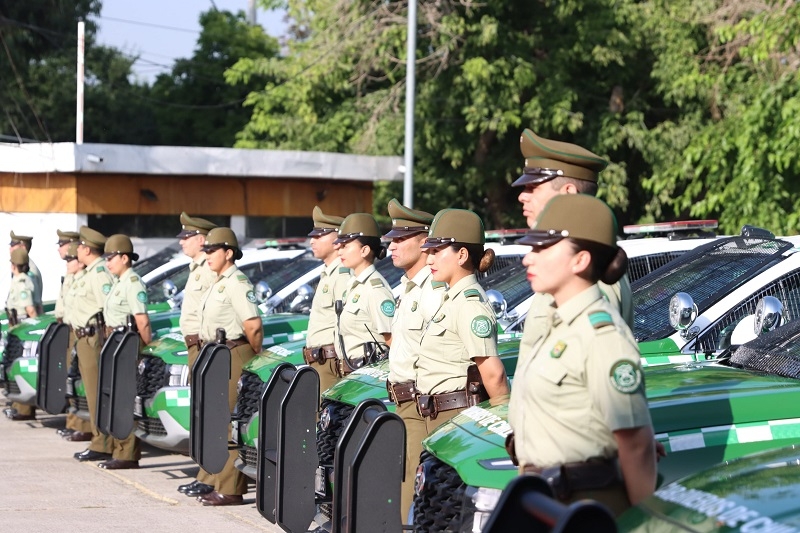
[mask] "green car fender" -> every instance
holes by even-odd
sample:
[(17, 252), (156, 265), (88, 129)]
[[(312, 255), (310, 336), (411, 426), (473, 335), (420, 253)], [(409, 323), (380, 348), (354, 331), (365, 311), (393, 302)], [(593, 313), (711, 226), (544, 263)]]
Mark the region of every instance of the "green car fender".
[(53, 314), (45, 314), (37, 317), (27, 318), (9, 330), (5, 340), (4, 350), (22, 350), (6, 369), (6, 378), (8, 382), (16, 382), (20, 389), (20, 398), (11, 396), (11, 399), (25, 403), (34, 402), (38, 380), (38, 359), (37, 354), (38, 344), (47, 327), (56, 320)]

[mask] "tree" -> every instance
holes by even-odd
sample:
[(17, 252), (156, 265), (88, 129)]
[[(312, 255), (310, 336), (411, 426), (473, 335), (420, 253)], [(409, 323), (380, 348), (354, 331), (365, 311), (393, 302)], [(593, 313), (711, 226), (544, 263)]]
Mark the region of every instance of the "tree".
[(236, 86), (227, 85), (223, 74), (239, 60), (249, 58), (271, 58), (278, 54), (278, 44), (275, 39), (265, 34), (261, 26), (247, 24), (243, 11), (235, 14), (214, 9), (200, 15), (202, 31), (192, 58), (177, 60), (171, 73), (159, 75), (153, 86), (151, 96), (153, 104), (161, 109), (157, 118), (160, 144), (196, 146), (232, 146), (237, 132), (243, 128), (249, 117), (249, 113), (242, 105), (246, 95), (264, 85), (265, 78), (258, 76), (251, 77), (245, 82)]

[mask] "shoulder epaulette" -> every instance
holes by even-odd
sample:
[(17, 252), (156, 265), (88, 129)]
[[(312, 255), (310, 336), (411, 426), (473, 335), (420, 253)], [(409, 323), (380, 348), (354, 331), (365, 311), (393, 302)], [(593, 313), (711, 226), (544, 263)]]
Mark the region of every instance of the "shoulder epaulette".
[(131, 276), (130, 281), (133, 282), (138, 281), (138, 276)]
[(383, 281), (380, 279), (372, 279), (371, 281), (370, 279), (370, 284), (374, 287), (382, 286), (383, 285)]
[(468, 289), (464, 291), (464, 296), (468, 299), (473, 300), (478, 299), (476, 300), (483, 301), (482, 297), (480, 293), (481, 292), (476, 289)]
[(347, 267), (342, 267), (339, 267), (338, 272), (341, 274), (349, 273), (350, 269)]
[(246, 275), (242, 274), (238, 275), (237, 274), (237, 279), (242, 282), (244, 282), (248, 281), (248, 279)]
[(596, 312), (589, 313), (588, 317), (594, 329), (600, 329), (606, 326), (613, 326), (614, 323), (610, 314), (604, 311), (594, 311)]
[(101, 264), (101, 266), (96, 267), (96, 272), (104, 272), (104, 268)]
[(432, 288), (437, 289), (446, 288), (446, 283), (442, 281), (431, 281), (431, 284)]

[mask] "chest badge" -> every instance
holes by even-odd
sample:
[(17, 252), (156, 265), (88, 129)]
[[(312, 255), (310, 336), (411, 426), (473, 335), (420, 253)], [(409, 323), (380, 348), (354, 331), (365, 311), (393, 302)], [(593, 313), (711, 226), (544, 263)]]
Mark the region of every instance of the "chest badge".
[(418, 304), (415, 300), (412, 304), (411, 308), (411, 312), (415, 312), (417, 310)]
[(218, 288), (218, 292), (221, 293), (225, 290), (225, 286), (223, 285)]
[(329, 292), (329, 288), (327, 284), (325, 284), (322, 289), (323, 294), (327, 293)]
[(441, 313), (437, 315), (431, 320), (435, 323), (441, 322), (445, 317), (445, 314), (441, 314)]
[(357, 295), (354, 295), (351, 301), (353, 302), (351, 303), (357, 303), (360, 297), (360, 294), (355, 294)]
[(567, 344), (563, 341), (558, 341), (553, 347), (550, 352), (550, 356), (553, 358), (560, 358), (567, 346)]
[(197, 274), (196, 273), (195, 278), (196, 281), (200, 279), (200, 274)]

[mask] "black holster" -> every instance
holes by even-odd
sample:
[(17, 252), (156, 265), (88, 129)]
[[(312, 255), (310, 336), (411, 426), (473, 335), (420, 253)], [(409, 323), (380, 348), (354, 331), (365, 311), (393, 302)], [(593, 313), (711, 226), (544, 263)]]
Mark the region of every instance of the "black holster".
[(481, 375), (477, 365), (472, 363), (467, 370), (467, 380), (466, 389), (470, 405), (473, 406), (489, 399), (489, 396), (483, 384)]
[(10, 309), (6, 308), (6, 312), (9, 324), (9, 326), (16, 326), (19, 322), (17, 311), (16, 309)]
[(98, 346), (102, 347), (104, 344), (106, 339), (105, 330), (105, 320), (102, 311), (101, 311), (92, 316), (95, 320), (96, 326), (96, 333), (98, 340)]

